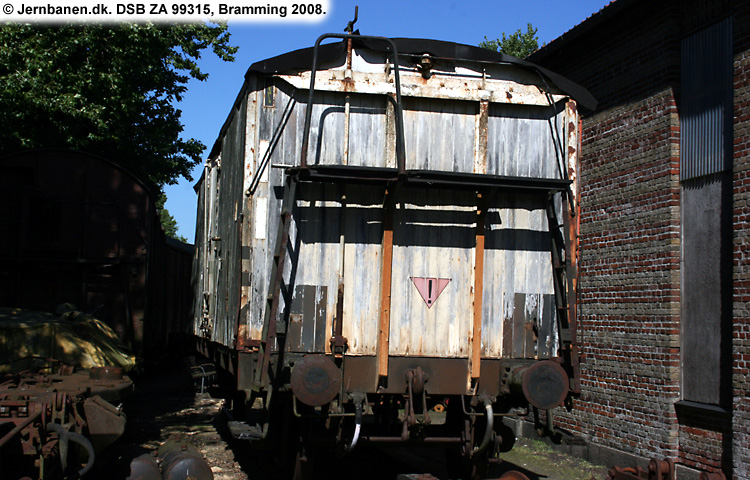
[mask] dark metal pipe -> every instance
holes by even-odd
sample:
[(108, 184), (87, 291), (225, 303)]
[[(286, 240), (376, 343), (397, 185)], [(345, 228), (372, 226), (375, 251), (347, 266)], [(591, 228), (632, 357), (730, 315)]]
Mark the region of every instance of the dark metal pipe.
[(494, 425), (494, 418), (492, 405), (492, 401), (489, 399), (480, 397), (482, 402), (485, 404), (487, 425), (486, 425), (484, 434), (483, 439), (480, 445), (474, 448), (471, 452), (472, 457), (480, 453), (485, 450), (492, 438), (493, 431)]
[[(462, 444), (463, 440), (459, 437), (427, 437), (423, 439), (420, 439), (420, 443), (433, 444)], [(409, 443), (404, 441), (403, 441), (401, 437), (369, 436), (361, 436), (359, 441), (374, 443)]]
[[(78, 473), (79, 476), (83, 476), (90, 471), (94, 464), (95, 460), (95, 452), (93, 446), (89, 440), (89, 439), (82, 435), (74, 432), (67, 431), (61, 424), (51, 423), (46, 426), (47, 430), (57, 433), (61, 441), (71, 441), (80, 445), (87, 451), (88, 457), (87, 463)], [(63, 454), (61, 448), (61, 456)], [(66, 459), (63, 459), (64, 464)]]
[(363, 407), (362, 402), (358, 402), (355, 406), (356, 417), (355, 418), (355, 431), (350, 445), (346, 448), (346, 452), (349, 452), (353, 450), (357, 444), (360, 437), (362, 418)]
[(405, 158), (403, 126), (403, 118), (401, 96), (400, 76), (397, 47), (392, 39), (386, 37), (344, 34), (327, 33), (322, 35), (316, 40), (314, 48), (309, 92), (303, 134), (301, 158), (301, 168), (307, 168), (307, 159), (309, 143), (309, 133), (311, 122), (315, 81), (317, 69), (318, 55), (320, 43), (325, 39), (330, 38), (338, 38), (348, 40), (356, 39), (375, 40), (387, 42), (391, 48), (393, 55), (394, 73), (396, 96), (396, 132), (397, 140), (396, 151), (398, 170), (399, 174), (405, 173)]

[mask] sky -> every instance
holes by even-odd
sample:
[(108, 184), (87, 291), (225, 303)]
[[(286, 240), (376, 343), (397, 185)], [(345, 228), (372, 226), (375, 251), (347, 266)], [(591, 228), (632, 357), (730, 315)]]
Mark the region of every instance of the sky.
[[(242, 85), (245, 72), (252, 63), (297, 49), (313, 46), (317, 38), (324, 33), (342, 33), (348, 22), (354, 18), (355, 5), (359, 6), (358, 19), (354, 27), (364, 35), (395, 37), (425, 38), (475, 45), (484, 40), (500, 38), (504, 31), (508, 36), (520, 29), (525, 32), (529, 22), (536, 28), (540, 45), (550, 42), (605, 7), (612, 0), (495, 0), (330, 0), (323, 20), (315, 23), (299, 23), (288, 17), (267, 23), (249, 23), (227, 22), (232, 44), (239, 47), (235, 61), (230, 63), (220, 61), (212, 52), (204, 52), (199, 62), (201, 69), (210, 75), (206, 81), (191, 80), (186, 94), (177, 107), (181, 110), (184, 127), (183, 138), (195, 138), (205, 144), (204, 160), (213, 145)], [(193, 188), (200, 176), (204, 166), (200, 165), (193, 171), (192, 180), (182, 179), (177, 185), (165, 186), (167, 197), (166, 207), (177, 221), (179, 234), (186, 238), (190, 243), (194, 242), (197, 196)], [(261, 1), (253, 4), (265, 4)]]

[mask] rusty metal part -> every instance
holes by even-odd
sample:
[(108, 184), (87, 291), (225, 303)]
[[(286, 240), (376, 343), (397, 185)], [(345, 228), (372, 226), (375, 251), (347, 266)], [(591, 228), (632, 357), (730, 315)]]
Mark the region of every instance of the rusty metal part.
[[(15, 427), (0, 439), (0, 447), (4, 446), (7, 443), (14, 437), (31, 424), (42, 414), (42, 410), (38, 410), (30, 416), (19, 420), (13, 419), (12, 422), (15, 423)], [(0, 419), (0, 426), (4, 423)], [(3, 407), (0, 407), (0, 412), (2, 412)]]
[(91, 368), (89, 372), (89, 377), (91, 380), (108, 381), (122, 380), (123, 376), (123, 371), (122, 367), (112, 366), (100, 366)]
[(191, 443), (180, 437), (175, 437), (164, 443), (158, 450), (158, 456), (161, 464), (163, 480), (213, 480), (213, 474), (210, 467), (201, 453)]
[(668, 458), (661, 460), (651, 459), (646, 470), (640, 466), (630, 467), (622, 467), (612, 466), (608, 472), (608, 480), (675, 480), (676, 476), (675, 472), (674, 461)]
[(676, 476), (674, 462), (672, 459), (666, 458), (662, 460), (651, 459), (648, 466), (649, 475), (656, 480), (675, 480)]
[(567, 373), (558, 363), (550, 360), (545, 360), (512, 369), (508, 380), (511, 392), (521, 391), (530, 404), (539, 409), (546, 410), (562, 405), (569, 391), (569, 381)]
[(381, 289), (381, 302), (379, 322), (379, 336), (377, 345), (378, 377), (388, 377), (388, 362), (390, 327), (390, 316), (393, 258), (393, 220), (395, 205), (395, 196), (392, 188), (387, 188), (385, 192), (382, 246)]
[[(403, 423), (403, 431), (402, 438), (406, 439), (408, 436), (407, 431), (408, 427), (415, 425), (418, 423), (430, 424), (431, 422), (426, 402), (426, 394), (425, 385), (430, 377), (419, 367), (407, 371), (406, 376), (407, 390), (405, 412)], [(423, 417), (421, 422), (419, 422), (414, 406), (416, 402), (415, 397), (417, 395), (421, 396), (421, 410)]]
[[(102, 371), (104, 379), (92, 379), (89, 371), (74, 372), (69, 368), (62, 368), (56, 374), (17, 374), (6, 377), (6, 381), (0, 384), (0, 428), (5, 429), (12, 426), (0, 441), (0, 447), (6, 452), (17, 451), (31, 460), (23, 473), (40, 476), (55, 463), (65, 469), (68, 465), (72, 468), (83, 460), (87, 466), (72, 474), (84, 475), (94, 464), (96, 448), (103, 448), (118, 438), (124, 430), (124, 418), (116, 408), (106, 402), (102, 397), (119, 401), (132, 390), (132, 382), (119, 371)], [(67, 458), (74, 451), (67, 448), (70, 442), (80, 445), (86, 452), (86, 457)], [(79, 448), (75, 453), (84, 453)]]
[[(334, 333), (330, 340), (330, 345), (331, 351), (338, 359), (344, 354), (348, 346), (348, 342), (347, 338), (343, 336), (344, 298), (344, 292), (345, 286), (343, 281), (344, 263), (345, 256), (344, 253), (346, 246), (344, 235), (345, 230), (344, 225), (345, 216), (341, 214), (341, 231), (340, 244), (342, 250), (338, 290), (336, 304), (336, 311), (334, 319)], [(346, 203), (346, 195), (342, 194), (341, 199), (342, 209)]]
[(289, 231), (292, 220), (292, 211), (295, 201), (297, 190), (297, 179), (291, 176), (286, 178), (286, 183), (276, 238), (276, 242), (269, 282), (267, 303), (264, 315), (261, 349), (262, 355), (255, 373), (255, 384), (260, 385), (266, 385), (270, 384), (269, 371), (271, 363), (271, 353), (277, 337), (278, 319), (282, 281), (288, 248), (289, 238)]
[(624, 467), (612, 466), (608, 472), (608, 480), (648, 480), (648, 472), (641, 467)]
[(531, 480), (526, 475), (519, 471), (513, 470), (506, 472), (498, 478), (500, 479), (498, 480)]
[(108, 402), (104, 401), (99, 395), (86, 399), (83, 403), (84, 414), (87, 422), (89, 435), (92, 443), (96, 451), (101, 451), (105, 448), (113, 443), (124, 433), (126, 421), (124, 414), (117, 408)]
[[(572, 200), (572, 189), (568, 189), (567, 194), (562, 196), (563, 219), (563, 247), (565, 258), (570, 260), (565, 262), (564, 274), (567, 290), (564, 294), (567, 307), (559, 310), (561, 325), (561, 353), (571, 373), (571, 387), (574, 394), (581, 394), (580, 375), (580, 356), (578, 340), (577, 301), (576, 285), (577, 279), (577, 266), (574, 262), (573, 251), (575, 247), (573, 235), (577, 235), (576, 227), (578, 219), (572, 209), (576, 206), (569, 204)], [(557, 235), (552, 235), (553, 243), (557, 242)], [(558, 249), (554, 246), (553, 250)]]
[(341, 372), (330, 357), (322, 355), (307, 355), (295, 364), (292, 370), (290, 382), (293, 393), (302, 403), (311, 406), (322, 406), (332, 401), (339, 392), (341, 385)]
[(726, 480), (726, 475), (722, 472), (702, 472), (699, 477), (699, 480)]
[(419, 71), (424, 79), (428, 79), (432, 76), (433, 60), (428, 54), (423, 54), (415, 64), (416, 69)]
[(353, 34), (354, 32), (354, 24), (357, 22), (358, 18), (358, 6), (355, 6), (355, 12), (354, 19), (347, 23), (347, 27), (343, 30), (349, 34)]
[(130, 466), (130, 474), (125, 480), (162, 480), (161, 473), (156, 459), (151, 454), (142, 454), (131, 461)]
[[(473, 317), (471, 343), (471, 354), (470, 373), (472, 379), (478, 379), (480, 375), (481, 357), (482, 298), (483, 289), (484, 264), (486, 203), (481, 193), (476, 195), (478, 204), (476, 213), (475, 254), (474, 276), (473, 299)], [(483, 107), (487, 107), (485, 103)]]

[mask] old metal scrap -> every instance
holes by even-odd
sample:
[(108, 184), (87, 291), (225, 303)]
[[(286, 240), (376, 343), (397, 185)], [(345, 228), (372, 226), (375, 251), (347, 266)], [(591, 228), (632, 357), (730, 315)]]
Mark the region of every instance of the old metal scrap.
[(92, 468), (96, 454), (114, 442), (124, 431), (125, 417), (120, 410), (109, 402), (119, 403), (132, 389), (132, 383), (128, 377), (123, 376), (121, 367), (99, 367), (86, 371), (74, 372), (72, 367), (64, 366), (55, 374), (20, 373), (6, 376), (0, 387), (0, 431), (6, 432), (0, 440), (0, 464), (10, 465), (9, 478), (33, 475), (40, 480), (60, 478), (71, 474), (81, 476)]
[(608, 480), (676, 480), (674, 461), (666, 457), (664, 460), (651, 459), (647, 469), (638, 466), (632, 467), (619, 467), (615, 466), (611, 467), (608, 473)]

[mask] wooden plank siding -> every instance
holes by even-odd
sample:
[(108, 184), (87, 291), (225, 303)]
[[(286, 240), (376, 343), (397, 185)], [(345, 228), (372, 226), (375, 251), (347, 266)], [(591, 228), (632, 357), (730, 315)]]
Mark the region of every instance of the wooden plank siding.
[[(477, 191), (420, 186), (394, 188), (393, 237), (388, 355), (466, 358), (472, 353), (472, 330), (481, 330), (481, 357), (554, 355), (556, 334), (550, 245), (544, 196), (495, 191), (485, 199), (484, 226), (477, 229)], [(244, 91), (224, 131), (220, 157), (211, 159), (199, 187), (203, 227), (199, 228), (202, 284), (211, 299), (206, 315), (212, 319), (211, 339), (232, 348), (239, 330), (241, 347), (260, 340), (287, 167), (299, 166), (307, 97), (305, 74), (265, 76), (252, 72), (247, 75)], [(556, 93), (557, 107), (548, 105), (546, 96), (533, 97), (532, 76), (500, 65), (487, 75), (459, 70), (445, 77), (446, 86), (441, 90), (406, 68), (403, 73), (406, 169), (562, 180), (566, 151), (558, 151), (553, 133), (566, 140), (566, 97)], [(301, 182), (293, 211), (279, 322), (298, 322), (310, 314), (316, 329), (325, 328), (324, 346), (329, 352), (338, 300), (337, 292), (343, 283), (343, 336), (348, 339), (347, 355), (377, 355), (382, 299), (384, 186)], [(354, 75), (363, 86), (366, 73), (369, 91), (333, 91), (337, 70), (321, 73), (321, 91), (315, 92), (308, 155), (308, 165), (345, 165), (361, 167), (395, 168), (394, 107), (389, 96), (393, 86), (369, 56), (364, 69)], [(450, 280), (432, 305), (428, 305), (413, 278)], [(295, 343), (304, 350), (321, 343), (319, 334), (294, 325)], [(511, 103), (501, 103), (501, 89), (513, 84), (514, 74), (525, 81), (517, 85), (519, 93)], [(476, 244), (480, 236), (484, 241), (481, 275), (475, 276)], [(484, 83), (484, 93), (460, 86), (461, 71), (467, 75), (466, 85)], [(475, 315), (473, 294), (479, 287), (481, 302)], [(350, 114), (348, 139), (345, 133), (347, 103)], [(201, 336), (201, 318), (196, 316), (196, 334)]]

